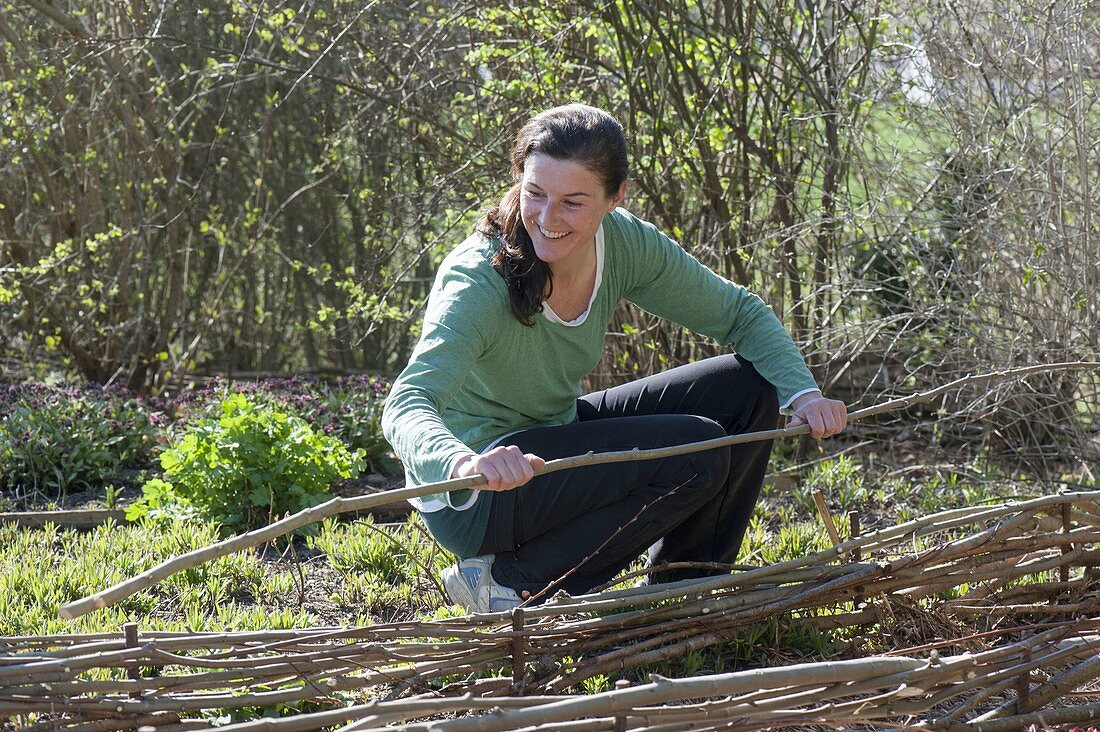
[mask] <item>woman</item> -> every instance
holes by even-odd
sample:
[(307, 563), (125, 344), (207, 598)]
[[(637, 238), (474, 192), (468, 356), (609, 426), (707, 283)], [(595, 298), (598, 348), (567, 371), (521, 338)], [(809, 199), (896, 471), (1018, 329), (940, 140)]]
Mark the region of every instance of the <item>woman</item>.
[[(616, 119), (601, 110), (574, 103), (535, 115), (518, 133), (512, 159), (513, 186), (479, 223), (477, 232), (448, 255), (440, 267), (426, 309), (422, 337), (392, 389), (383, 414), (383, 428), (414, 485), (479, 474), (488, 481), (482, 490), (451, 492), (413, 501), (436, 540), (461, 559), (442, 576), (451, 598), (472, 612), (502, 612), (549, 588), (581, 593), (611, 578), (648, 547), (650, 567), (677, 562), (734, 562), (765, 474), (771, 442), (760, 442), (663, 459), (592, 466), (532, 477), (545, 460), (585, 453), (661, 447), (776, 427), (780, 404), (791, 411), (789, 426), (807, 423), (815, 439), (831, 435), (846, 427), (845, 405), (823, 397), (788, 333), (763, 301), (707, 269), (654, 227), (619, 208), (627, 190), (628, 168), (625, 134)], [(597, 393), (582, 395), (580, 381), (600, 360), (605, 331), (619, 302), (624, 299), (734, 348), (738, 354), (715, 357)], [(706, 573), (682, 570), (657, 572), (654, 581), (669, 581)]]

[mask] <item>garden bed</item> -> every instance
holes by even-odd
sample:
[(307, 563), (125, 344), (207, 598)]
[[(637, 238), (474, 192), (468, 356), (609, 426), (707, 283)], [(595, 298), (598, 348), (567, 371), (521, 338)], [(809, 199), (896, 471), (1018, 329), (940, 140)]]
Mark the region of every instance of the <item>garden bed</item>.
[[(88, 711), (57, 718), (8, 706), (9, 726), (131, 729), (132, 725), (170, 723), (172, 714), (189, 726), (331, 711), (345, 719), (414, 720), (427, 714), (420, 699), (425, 693), (441, 720), (492, 705), (517, 712), (499, 719), (562, 728), (560, 719), (539, 708), (548, 692), (574, 711), (595, 703), (592, 729), (679, 729), (689, 711), (652, 711), (647, 706), (658, 690), (672, 708), (691, 708), (696, 686), (649, 677), (705, 681), (715, 694), (707, 710), (732, 715), (746, 699), (737, 687), (757, 669), (791, 667), (812, 680), (822, 664), (905, 653), (927, 665), (931, 644), (940, 657), (997, 651), (1035, 635), (1032, 652), (1054, 641), (1040, 636), (1052, 619), (1068, 632), (1057, 642), (1077, 642), (1094, 631), (1089, 623), (1066, 625), (1066, 615), (1095, 617), (1089, 572), (1079, 556), (1063, 561), (1072, 576), (1057, 578), (1058, 566), (1034, 571), (1085, 592), (1072, 603), (1068, 594), (1044, 598), (1048, 611), (1014, 600), (1013, 611), (994, 617), (985, 606), (943, 614), (966, 582), (958, 575), (922, 594), (919, 583), (930, 577), (927, 570), (898, 574), (898, 561), (910, 561), (900, 543), (885, 560), (823, 552), (835, 551), (811, 497), (816, 492), (840, 525), (840, 534), (852, 538), (854, 524), (839, 520), (856, 513), (864, 535), (948, 509), (1036, 497), (1052, 489), (1038, 479), (967, 456), (932, 452), (924, 436), (877, 452), (859, 425), (829, 444), (834, 453), (800, 458), (790, 443), (780, 445), (740, 560), (763, 569), (812, 560), (755, 588), (737, 586), (737, 575), (706, 591), (709, 600), (674, 594), (649, 599), (630, 588), (636, 579), (584, 601), (537, 610), (524, 620), (523, 678), (514, 678), (512, 620), (459, 617), (437, 581), (440, 571), (452, 561), (400, 504), (388, 512), (330, 519), (289, 541), (225, 557), (179, 573), (106, 609), (69, 622), (57, 617), (59, 607), (215, 541), (225, 533), (199, 516), (166, 516), (127, 524), (117, 513), (138, 497), (144, 480), (162, 476), (156, 457), (199, 423), (213, 426), (213, 415), (230, 393), (308, 419), (319, 434), (376, 441), (365, 471), (332, 487), (332, 495), (357, 496), (369, 490), (388, 490), (404, 484), (399, 472), (378, 472), (390, 462), (365, 406), (381, 407), (381, 390), (350, 390), (360, 401), (354, 417), (332, 399), (331, 387), (312, 381), (247, 384), (243, 392), (215, 382), (174, 407), (92, 389), (92, 399), (67, 387), (31, 390), (46, 414), (76, 420), (51, 434), (91, 440), (84, 424), (71, 416), (78, 405), (111, 409), (144, 418), (132, 431), (146, 451), (145, 464), (115, 455), (116, 480), (73, 482), (67, 491), (39, 486), (17, 496), (9, 488), (9, 521), (0, 520), (0, 626), (12, 666), (60, 653), (87, 656), (91, 664), (63, 682), (94, 693), (74, 692), (70, 700), (122, 701), (125, 714), (108, 724), (112, 713)], [(133, 707), (130, 695), (145, 688), (129, 676), (202, 678), (213, 668), (207, 662), (238, 664), (232, 685), (191, 691), (211, 694), (210, 705)], [(876, 687), (878, 663), (840, 667), (862, 675), (857, 686), (879, 690), (867, 697), (854, 696), (871, 720), (914, 709), (936, 694), (951, 696), (956, 682), (952, 676), (919, 700)], [(330, 653), (352, 665), (333, 675), (248, 676), (263, 658), (301, 664), (301, 653)], [(751, 623), (713, 624), (730, 612), (705, 603), (762, 598)], [(111, 648), (127, 648), (124, 625), (136, 623), (139, 649), (114, 665)], [(177, 693), (164, 686), (146, 689), (142, 698), (168, 705)], [(78, 528), (45, 509), (69, 511), (68, 516), (106, 520)], [(601, 623), (637, 617), (633, 625), (602, 634)], [(800, 706), (793, 718), (801, 723), (827, 721)], [(766, 599), (778, 587), (810, 602)], [(178, 663), (162, 663), (153, 655), (180, 651)], [(20, 685), (9, 688), (9, 699), (31, 699)], [(211, 632), (228, 645), (207, 647)], [(1006, 705), (1016, 686), (997, 697)], [(1057, 663), (1035, 671), (1057, 674)], [(855, 676), (829, 683), (855, 685)], [(976, 667), (986, 674), (994, 669), (980, 661)], [(662, 606), (688, 608), (685, 616)], [(876, 591), (873, 582), (896, 585)]]

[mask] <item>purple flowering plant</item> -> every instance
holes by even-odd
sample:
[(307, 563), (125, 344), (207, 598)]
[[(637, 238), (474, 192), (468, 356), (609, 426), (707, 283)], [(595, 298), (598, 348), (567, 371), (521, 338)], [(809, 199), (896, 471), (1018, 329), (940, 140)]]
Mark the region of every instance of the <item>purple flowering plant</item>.
[(141, 483), (143, 473), (157, 472), (160, 452), (201, 421), (221, 416), (223, 400), (234, 394), (243, 394), (258, 406), (268, 406), (301, 418), (319, 434), (337, 438), (376, 470), (387, 465), (388, 446), (380, 430), (381, 410), (390, 387), (388, 380), (372, 375), (357, 375), (326, 381), (307, 374), (282, 378), (232, 382), (216, 377), (170, 398), (140, 397), (121, 387), (104, 387), (93, 383), (59, 384), (0, 382), (0, 491), (9, 497), (33, 502), (60, 498), (73, 491), (105, 489), (107, 485)]
[(157, 430), (148, 405), (125, 389), (91, 384), (0, 383), (0, 489), (17, 498), (32, 498), (43, 495), (59, 498), (72, 491), (101, 487), (119, 477), (120, 471), (146, 467), (151, 463)]

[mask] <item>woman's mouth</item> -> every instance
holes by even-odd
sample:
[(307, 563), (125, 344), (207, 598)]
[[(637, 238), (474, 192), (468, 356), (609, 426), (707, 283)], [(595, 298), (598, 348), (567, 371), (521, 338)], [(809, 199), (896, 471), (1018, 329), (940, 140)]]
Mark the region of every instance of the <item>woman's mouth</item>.
[(568, 232), (554, 232), (546, 229), (536, 222), (536, 226), (541, 235), (548, 239), (552, 240), (561, 238), (568, 234)]

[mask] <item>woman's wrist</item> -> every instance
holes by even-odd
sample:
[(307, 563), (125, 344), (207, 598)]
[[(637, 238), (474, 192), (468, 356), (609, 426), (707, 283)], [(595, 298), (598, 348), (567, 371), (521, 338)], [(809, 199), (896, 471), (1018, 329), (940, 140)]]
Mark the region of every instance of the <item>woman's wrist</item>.
[(461, 456), (456, 462), (455, 462), (450, 473), (450, 478), (453, 479), (465, 476), (461, 470), (472, 461), (477, 456), (472, 453)]
[(792, 412), (800, 408), (810, 402), (816, 399), (823, 398), (823, 394), (820, 389), (814, 389), (799, 394), (789, 405), (787, 409), (788, 411)]

